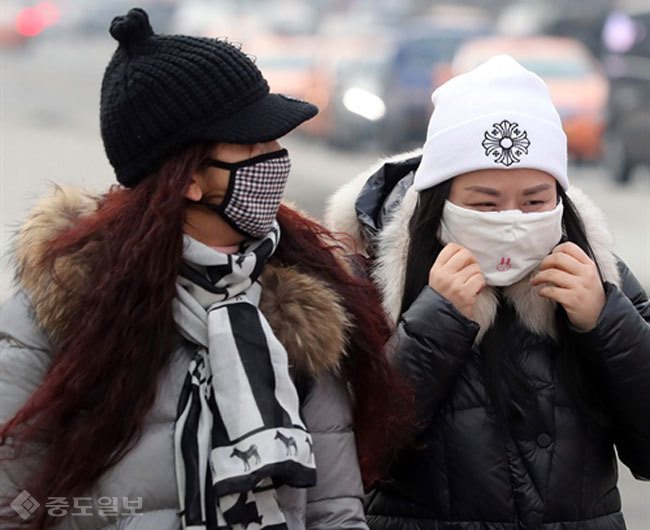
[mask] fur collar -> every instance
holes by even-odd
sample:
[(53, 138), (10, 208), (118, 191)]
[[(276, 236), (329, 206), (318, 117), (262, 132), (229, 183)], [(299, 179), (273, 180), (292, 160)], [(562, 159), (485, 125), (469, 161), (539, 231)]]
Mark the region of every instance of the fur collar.
[[(417, 204), (417, 194), (411, 186), (377, 238), (377, 260), (372, 274), (382, 296), (384, 309), (394, 324), (398, 321), (404, 286), (407, 254), (410, 241), (408, 234), (408, 224)], [(587, 236), (605, 280), (620, 287), (621, 280), (616, 258), (612, 252), (613, 239), (607, 227), (604, 214), (579, 188), (571, 187), (568, 193), (583, 221)], [(382, 167), (384, 163), (412, 157), (415, 153), (407, 153), (382, 161), (343, 186), (329, 199), (324, 224), (334, 231), (349, 233), (355, 240), (360, 250), (365, 248), (355, 210), (355, 201), (363, 186), (370, 176)], [(534, 271), (520, 281), (503, 289), (503, 294), (513, 305), (522, 323), (534, 334), (556, 337), (554, 313), (557, 303), (536, 295), (537, 288), (530, 286), (529, 279), (538, 271)], [(474, 318), (481, 327), (476, 341), (479, 342), (494, 321), (499, 306), (496, 288), (488, 287), (478, 295)]]
[[(80, 189), (56, 187), (51, 195), (39, 200), (17, 234), (13, 256), (15, 264), (17, 284), (29, 293), (37, 324), (54, 340), (78, 309), (79, 297), (74, 293), (82, 290), (89, 280), (89, 271), (97, 258), (95, 250), (90, 244), (83, 250), (57, 261), (55, 273), (61, 281), (53, 280), (42, 259), (44, 244), (73, 225), (78, 219), (95, 211), (98, 203), (98, 197)], [(350, 324), (348, 317), (336, 292), (317, 279), (290, 267), (283, 267), (269, 263), (262, 273), (261, 280), (264, 287), (260, 307), (276, 335), (288, 352), (290, 363), (296, 374), (313, 376), (330, 371), (337, 371), (346, 348), (346, 339)], [(74, 285), (75, 291), (63, 288), (62, 285)]]

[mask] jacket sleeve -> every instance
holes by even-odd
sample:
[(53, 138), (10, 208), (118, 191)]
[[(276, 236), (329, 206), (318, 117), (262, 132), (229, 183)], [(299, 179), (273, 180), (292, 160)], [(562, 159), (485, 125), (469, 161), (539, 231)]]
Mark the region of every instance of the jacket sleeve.
[[(51, 361), (50, 353), (45, 342), (34, 326), (29, 311), (30, 306), (26, 297), (19, 293), (4, 304), (0, 309), (0, 424), (4, 424), (14, 416), (42, 381)], [(26, 482), (39, 468), (45, 445), (33, 444), (22, 449), (18, 457), (14, 458), (13, 448), (6, 446), (0, 446), (0, 498), (13, 500), (26, 486)], [(1, 502), (0, 515), (5, 515), (8, 503)]]
[(363, 489), (356, 448), (350, 397), (344, 382), (332, 375), (327, 374), (317, 378), (305, 400), (302, 410), (304, 419), (312, 436), (314, 455), (317, 472), (317, 485), (307, 490), (306, 530), (368, 530), (362, 504)]
[(587, 332), (574, 331), (581, 337), (603, 374), (603, 390), (611, 406), (615, 428), (614, 439), (620, 459), (638, 479), (650, 480), (650, 302), (636, 279), (626, 266), (620, 262), (622, 283), (620, 289), (613, 284), (605, 283), (607, 300), (595, 328)]
[(409, 381), (415, 391), (417, 412), (421, 423), (426, 422), (434, 415), (449, 392), (465, 361), (470, 355), (475, 338), (479, 330), (479, 325), (466, 317), (450, 302), (429, 286), (425, 286), (418, 297), (400, 319), (397, 330), (387, 345), (387, 353), (391, 362)]

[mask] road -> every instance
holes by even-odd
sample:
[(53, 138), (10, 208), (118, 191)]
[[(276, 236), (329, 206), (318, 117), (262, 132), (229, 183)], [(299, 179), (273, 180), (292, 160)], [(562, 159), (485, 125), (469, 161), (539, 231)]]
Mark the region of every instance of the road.
[[(92, 190), (104, 190), (114, 182), (112, 171), (105, 158), (98, 130), (98, 107), (101, 76), (114, 48), (114, 42), (108, 36), (104, 39), (43, 41), (23, 50), (0, 50), (0, 248), (3, 258), (0, 274), (0, 301), (12, 291), (12, 272), (8, 257), (14, 233), (36, 199), (55, 182), (80, 185)], [(616, 251), (624, 259), (646, 288), (650, 288), (650, 173), (640, 170), (628, 186), (620, 187), (612, 183), (600, 167), (571, 167), (570, 177), (573, 184), (584, 189), (604, 211), (615, 239)], [(313, 141), (293, 135), (283, 141), (292, 156), (293, 168), (286, 197), (314, 216), (322, 216), (324, 199), (339, 186), (374, 162), (382, 154), (375, 151), (353, 152), (333, 151)], [(627, 469), (621, 466), (621, 488), (624, 510), (630, 530), (650, 530), (650, 485), (634, 481)]]

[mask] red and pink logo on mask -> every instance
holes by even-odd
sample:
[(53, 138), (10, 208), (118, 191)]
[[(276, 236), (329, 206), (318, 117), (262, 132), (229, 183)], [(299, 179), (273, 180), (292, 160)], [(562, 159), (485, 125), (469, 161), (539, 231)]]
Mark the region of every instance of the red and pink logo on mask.
[(511, 266), (511, 258), (507, 257), (509, 258), (502, 257), (500, 262), (497, 264), (496, 269), (501, 272), (504, 272), (510, 270)]

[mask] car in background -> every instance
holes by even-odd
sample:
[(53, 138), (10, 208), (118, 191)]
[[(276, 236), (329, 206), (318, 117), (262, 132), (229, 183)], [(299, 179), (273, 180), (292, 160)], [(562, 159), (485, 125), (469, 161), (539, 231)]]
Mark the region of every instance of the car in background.
[(3, 49), (24, 47), (32, 39), (37, 37), (47, 30), (51, 32), (51, 28), (57, 25), (61, 17), (61, 10), (57, 4), (49, 0), (34, 1), (18, 0), (3, 0), (0, 9), (0, 45)]
[(385, 99), (386, 115), (383, 121), (380, 135), (382, 144), (390, 150), (409, 148), (423, 143), (432, 107), (430, 97), (432, 92), (443, 80), (440, 74), (451, 61), (458, 48), (464, 43), (469, 40), (490, 35), (492, 31), (490, 22), (482, 18), (460, 19), (442, 17), (413, 21), (403, 26), (394, 39), (385, 77), (386, 84), (382, 91)]
[(309, 35), (291, 36), (282, 36), (270, 34), (247, 40), (244, 44), (244, 50), (255, 59), (256, 64), (262, 72), (268, 83), (271, 91), (309, 101), (323, 109), (327, 104), (328, 95), (324, 87), (328, 85), (325, 72), (319, 67), (318, 56), (321, 43), (319, 39)]
[(314, 65), (313, 87), (308, 94), (319, 108), (318, 115), (303, 125), (301, 131), (318, 139), (325, 140), (333, 146), (355, 148), (374, 133), (385, 109), (367, 109), (374, 106), (382, 107), (383, 103), (379, 94), (384, 85), (382, 76), (381, 81), (375, 69), (378, 62), (386, 63), (385, 38), (376, 33), (368, 35), (353, 35), (343, 34), (333, 38), (319, 34)]
[(611, 15), (603, 29), (603, 40), (610, 53), (603, 57), (603, 63), (610, 80), (610, 95), (607, 105), (607, 124), (604, 147), (604, 160), (606, 169), (615, 181), (622, 183), (628, 182), (635, 167), (641, 165), (650, 166), (650, 12), (642, 12), (631, 15), (619, 12)]
[(510, 38), (498, 37), (474, 40), (463, 45), (457, 52), (451, 65), (450, 74), (457, 75), (472, 69), (494, 55), (503, 54), (511, 55), (523, 66), (539, 75), (548, 85), (552, 99), (561, 117), (563, 128), (567, 136), (569, 154), (573, 159), (583, 161), (595, 161), (600, 159), (603, 151), (603, 139), (606, 123), (606, 110), (609, 93), (609, 82), (601, 65), (593, 55), (582, 43), (570, 38), (543, 36), (535, 37), (514, 37)]
[[(326, 139), (330, 145), (354, 149), (363, 144), (375, 143), (388, 152), (407, 149), (423, 143), (429, 118), (432, 110), (430, 96), (440, 78), (439, 74), (451, 60), (457, 48), (469, 39), (492, 34), (491, 23), (479, 10), (443, 10), (439, 6), (431, 15), (405, 21), (396, 28), (384, 26), (383, 21), (370, 17), (357, 27), (356, 33), (351, 32), (343, 20), (330, 21), (324, 25), (331, 29), (320, 33), (323, 44), (319, 48), (318, 67), (321, 73), (319, 80), (321, 89), (320, 114), (300, 128), (305, 132)], [(331, 31), (332, 24), (337, 31)]]
[(376, 144), (380, 139), (380, 134), (385, 125), (386, 107), (384, 90), (387, 84), (389, 62), (386, 55), (375, 49), (364, 54), (344, 58), (338, 61), (333, 75), (334, 83), (331, 91), (329, 103), (322, 115), (327, 124), (326, 138), (330, 146), (347, 149), (357, 149), (365, 144)]
[(3, 49), (18, 48), (23, 46), (27, 43), (28, 37), (19, 31), (16, 25), (16, 17), (18, 13), (23, 7), (17, 2), (4, 2), (0, 11), (0, 45)]

